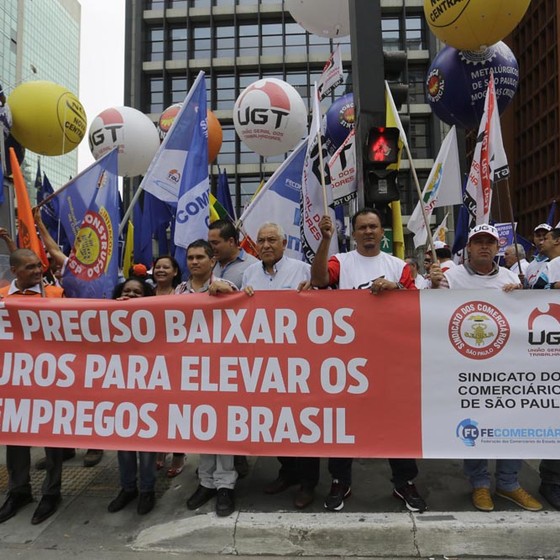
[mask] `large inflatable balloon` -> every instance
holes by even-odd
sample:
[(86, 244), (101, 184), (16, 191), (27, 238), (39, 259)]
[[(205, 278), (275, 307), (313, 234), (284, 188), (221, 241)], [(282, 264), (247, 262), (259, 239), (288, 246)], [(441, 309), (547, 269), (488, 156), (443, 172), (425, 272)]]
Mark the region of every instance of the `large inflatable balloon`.
[(334, 101), (327, 111), (325, 116), (326, 124), (325, 132), (326, 140), (328, 145), (329, 151), (335, 151), (344, 141), (350, 132), (354, 128), (355, 122), (355, 110), (353, 94), (349, 93)]
[(477, 128), (484, 111), (484, 104), (490, 70), (493, 70), (496, 94), (499, 112), (503, 112), (512, 99), (517, 89), (519, 76), (517, 61), (511, 50), (505, 43), (501, 42), (483, 51), (459, 51), (451, 47), (445, 47), (438, 53), (429, 69), (426, 82), (427, 90), (427, 99), (434, 113), (442, 120), (450, 125), (454, 124), (466, 128)]
[[(215, 159), (220, 151), (223, 139), (223, 132), (220, 122), (212, 111), (207, 110), (208, 140), (208, 163), (212, 163)], [(182, 103), (177, 103), (170, 106), (162, 112), (159, 119), (157, 128), (161, 142), (165, 138), (182, 106)]]
[(143, 113), (133, 108), (127, 107), (113, 107), (102, 111), (92, 122), (89, 131), (89, 143), (91, 152), (96, 160), (112, 150), (113, 148), (118, 147), (118, 175), (125, 177), (132, 177), (144, 174), (153, 158), (160, 144), (158, 133), (156, 128), (150, 119)]
[(255, 82), (246, 88), (239, 96), (234, 104), (233, 118), (236, 131), (243, 142), (253, 151), (265, 157), (283, 154), (293, 148), (304, 135), (307, 127), (307, 113), (305, 105), (301, 97), (293, 87), (284, 81), (273, 78), (266, 78)]
[(159, 136), (162, 142), (169, 131), (174, 121), (182, 106), (182, 103), (175, 103), (166, 108), (161, 114), (159, 118), (157, 128)]
[(53, 156), (65, 154), (75, 149), (85, 136), (87, 128), (87, 118), (83, 107), (77, 97), (63, 86), (47, 81), (33, 81), (21, 84), (13, 90), (7, 101), (12, 113), (13, 121), (12, 134), (16, 140), (26, 148), (39, 154)]
[(447, 44), (460, 50), (480, 50), (492, 45), (505, 38), (517, 25), (521, 20), (530, 4), (530, 0), (467, 0), (451, 2), (447, 0), (424, 0), (424, 11), (426, 19), (432, 31), (439, 39)]
[(349, 11), (348, 2), (339, 0), (286, 0), (285, 5), (292, 16), (297, 23), (310, 33), (324, 37), (334, 38), (350, 35)]

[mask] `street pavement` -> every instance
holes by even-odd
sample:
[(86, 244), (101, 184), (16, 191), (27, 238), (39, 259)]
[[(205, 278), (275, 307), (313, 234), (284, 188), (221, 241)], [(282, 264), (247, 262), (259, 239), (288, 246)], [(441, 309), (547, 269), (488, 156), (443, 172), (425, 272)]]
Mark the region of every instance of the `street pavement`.
[[(79, 450), (75, 458), (64, 464), (63, 500), (56, 515), (35, 527), (29, 522), (37, 502), (25, 507), (13, 518), (0, 525), (0, 558), (63, 560), (71, 558), (121, 560), (185, 557), (194, 560), (236, 555), (239, 559), (255, 557), (340, 557), (391, 559), (432, 558), (436, 560), (463, 558), (524, 559), (560, 559), (560, 514), (546, 503), (543, 511), (535, 513), (522, 511), (507, 500), (495, 498), (496, 510), (489, 514), (473, 510), (459, 460), (419, 460), (420, 474), (415, 484), (430, 506), (424, 514), (408, 513), (400, 501), (392, 497), (389, 468), (386, 460), (362, 459), (355, 461), (353, 491), (343, 511), (334, 513), (324, 510), (323, 499), (331, 486), (325, 459), (315, 502), (303, 512), (295, 511), (292, 505), (296, 487), (276, 496), (267, 496), (261, 491), (265, 484), (277, 476), (278, 462), (274, 457), (249, 458), (251, 469), (247, 477), (237, 482), (235, 514), (225, 519), (215, 516), (213, 500), (195, 512), (187, 510), (185, 502), (197, 486), (196, 474), (197, 456), (189, 456), (183, 473), (170, 481), (162, 470), (158, 475), (156, 508), (146, 516), (138, 516), (135, 501), (119, 513), (109, 514), (106, 506), (119, 492), (116, 452), (106, 452), (101, 463), (92, 469), (82, 467), (83, 450)], [(538, 461), (524, 463), (521, 481), (526, 489), (538, 497)], [(0, 448), (0, 490), (6, 491), (5, 449)], [(43, 473), (32, 470), (32, 483), (35, 499), (39, 499)], [(42, 449), (32, 449), (34, 461), (42, 455)]]

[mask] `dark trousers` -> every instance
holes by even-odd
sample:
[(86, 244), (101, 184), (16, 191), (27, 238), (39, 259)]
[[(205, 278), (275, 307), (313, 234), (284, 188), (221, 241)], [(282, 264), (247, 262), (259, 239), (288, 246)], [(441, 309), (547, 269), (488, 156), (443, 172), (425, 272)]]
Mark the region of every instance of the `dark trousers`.
[(555, 484), (560, 485), (560, 460), (556, 459), (543, 459), (540, 463), (539, 470), (541, 479), (543, 483), (550, 484)]
[(312, 457), (278, 457), (281, 467), (279, 473), (279, 477), (294, 483), (298, 483), (307, 488), (313, 489), (319, 481), (320, 459)]
[[(30, 473), (31, 462), (30, 455), (30, 447), (26, 446), (18, 446), (8, 445), (6, 448), (6, 463), (9, 479), (9, 492), (13, 494), (31, 494)], [(63, 456), (63, 448), (57, 448), (45, 447), (46, 459), (46, 472), (42, 487), (42, 491), (43, 495), (59, 495), (61, 490), (61, 483)]]
[[(391, 480), (395, 487), (399, 487), (414, 479), (418, 474), (417, 464), (415, 459), (388, 459), (392, 472), (392, 476)], [(328, 469), (333, 479), (337, 479), (344, 484), (350, 486), (352, 481), (352, 467), (353, 459), (349, 458), (330, 458), (328, 464)]]

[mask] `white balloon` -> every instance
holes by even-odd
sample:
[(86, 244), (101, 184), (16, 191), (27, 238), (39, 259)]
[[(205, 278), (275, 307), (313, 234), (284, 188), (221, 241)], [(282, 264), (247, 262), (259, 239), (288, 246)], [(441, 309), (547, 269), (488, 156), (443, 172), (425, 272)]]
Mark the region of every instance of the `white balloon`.
[(335, 38), (350, 35), (349, 8), (347, 0), (286, 0), (286, 7), (296, 22), (310, 33), (324, 37)]
[(233, 118), (236, 131), (241, 140), (253, 151), (265, 157), (283, 154), (293, 148), (304, 135), (307, 127), (307, 110), (301, 97), (291, 85), (281, 80), (273, 78), (266, 78), (255, 82), (246, 88), (239, 96), (234, 104)]
[(91, 152), (96, 160), (118, 146), (118, 175), (125, 177), (132, 177), (144, 174), (153, 158), (160, 144), (159, 136), (156, 128), (150, 118), (138, 110), (128, 107), (112, 107), (101, 112), (92, 122), (89, 129), (89, 143)]

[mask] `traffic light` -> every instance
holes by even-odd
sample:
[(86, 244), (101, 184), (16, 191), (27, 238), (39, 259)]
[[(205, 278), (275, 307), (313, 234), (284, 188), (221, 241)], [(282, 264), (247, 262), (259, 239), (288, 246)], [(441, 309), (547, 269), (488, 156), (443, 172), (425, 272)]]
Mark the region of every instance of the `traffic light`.
[(399, 160), (399, 128), (374, 127), (369, 130), (364, 157), (365, 187), (366, 202), (373, 205), (399, 200), (399, 194), (397, 184), (397, 178), (398, 172), (395, 165)]
[(405, 71), (407, 63), (407, 59), (406, 52), (402, 51), (383, 51), (384, 67), (384, 76), (389, 85), (390, 90), (397, 109), (400, 109), (403, 103), (407, 101), (409, 87), (408, 84), (402, 82), (402, 76)]

